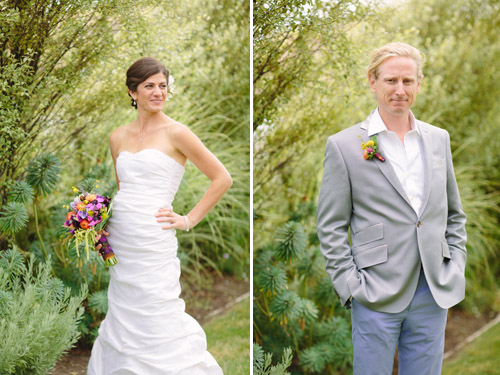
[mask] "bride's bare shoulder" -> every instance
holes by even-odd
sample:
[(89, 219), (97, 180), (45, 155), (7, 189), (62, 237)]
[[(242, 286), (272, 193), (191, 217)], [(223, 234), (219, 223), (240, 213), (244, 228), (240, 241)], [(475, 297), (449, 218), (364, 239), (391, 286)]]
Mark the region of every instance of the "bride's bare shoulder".
[(169, 136), (170, 137), (175, 140), (181, 138), (182, 138), (190, 135), (194, 133), (189, 129), (189, 127), (177, 121), (173, 120), (172, 120), (168, 122), (167, 127), (167, 132)]
[(109, 138), (110, 148), (113, 155), (113, 156), (117, 156), (116, 155), (120, 146), (123, 141), (127, 136), (127, 135), (130, 130), (130, 125), (132, 124), (128, 124), (119, 127), (115, 129), (110, 133)]
[(127, 124), (114, 129), (110, 134), (110, 138), (116, 138), (124, 136), (129, 132), (133, 123), (129, 123), (131, 124)]
[(171, 145), (182, 154), (187, 157), (192, 159), (200, 150), (204, 150), (206, 148), (201, 141), (193, 131), (191, 131), (189, 127), (179, 122), (175, 121), (170, 124), (168, 131), (168, 138)]

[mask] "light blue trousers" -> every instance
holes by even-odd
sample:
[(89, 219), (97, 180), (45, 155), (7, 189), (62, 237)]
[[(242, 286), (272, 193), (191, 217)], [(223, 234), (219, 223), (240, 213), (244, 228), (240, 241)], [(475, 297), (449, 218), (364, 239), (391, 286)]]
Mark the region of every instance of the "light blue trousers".
[(399, 313), (391, 313), (377, 312), (367, 308), (354, 300), (352, 302), (351, 316), (352, 322), (352, 335), (354, 350), (353, 375), (391, 375), (396, 347), (398, 348), (399, 375), (440, 375), (444, 346), (444, 335), (448, 310), (439, 307), (432, 296), (425, 278), (423, 271), (421, 271), (417, 288), (414, 296), (409, 306), (403, 311)]

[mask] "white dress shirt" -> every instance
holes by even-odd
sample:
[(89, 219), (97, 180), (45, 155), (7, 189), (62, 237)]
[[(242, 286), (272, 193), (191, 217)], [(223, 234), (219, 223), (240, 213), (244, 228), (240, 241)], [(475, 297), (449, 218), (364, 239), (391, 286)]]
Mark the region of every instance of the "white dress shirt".
[(420, 211), (423, 199), (424, 185), (424, 166), (420, 132), (416, 124), (414, 116), (411, 111), (409, 115), (410, 119), (411, 130), (404, 137), (404, 145), (395, 133), (388, 130), (379, 113), (378, 108), (372, 116), (368, 127), (368, 137), (378, 133), (378, 145), (380, 154), (391, 163), (402, 186), (413, 208), (418, 215)]

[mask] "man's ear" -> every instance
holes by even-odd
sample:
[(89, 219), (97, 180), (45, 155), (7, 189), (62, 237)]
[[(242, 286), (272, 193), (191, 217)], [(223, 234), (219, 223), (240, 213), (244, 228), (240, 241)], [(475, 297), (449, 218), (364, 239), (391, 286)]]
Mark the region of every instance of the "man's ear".
[(368, 74), (368, 79), (371, 90), (374, 93), (376, 93), (376, 80), (373, 74), (371, 73)]
[(417, 85), (416, 92), (419, 93), (420, 91), (421, 84), (423, 77), (419, 78), (417, 81)]

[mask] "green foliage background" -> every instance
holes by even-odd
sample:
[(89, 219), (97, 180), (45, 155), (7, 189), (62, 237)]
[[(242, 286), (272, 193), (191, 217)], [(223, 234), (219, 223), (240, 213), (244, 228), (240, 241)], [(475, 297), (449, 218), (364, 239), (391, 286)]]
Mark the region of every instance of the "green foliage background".
[[(500, 100), (499, 72), (500, 50), (499, 30), (500, 20), (500, 3), (496, 0), (486, 1), (464, 0), (351, 1), (263, 0), (254, 2), (254, 21), (259, 23), (254, 29), (254, 100), (256, 104), (254, 130), (254, 264), (270, 248), (275, 250), (275, 232), (286, 222), (299, 218), (311, 240), (316, 230), (315, 208), (321, 180), (325, 144), (328, 136), (363, 120), (377, 104), (368, 87), (366, 68), (371, 50), (388, 42), (402, 41), (412, 44), (424, 52), (426, 56), (422, 89), (412, 110), (417, 118), (448, 130), (451, 136), (455, 170), (465, 212), (467, 216), (468, 251), (466, 299), (456, 307), (474, 313), (499, 308), (497, 303), (500, 269), (498, 254), (500, 235), (500, 160), (498, 152), (500, 146), (499, 123), (497, 104)], [(262, 347), (279, 359), (283, 349), (279, 344), (282, 334), (292, 338), (291, 330), (275, 327), (277, 332), (255, 336)], [(306, 348), (314, 346), (315, 341), (298, 341), (299, 346), (290, 345), (294, 350), (292, 373), (320, 373), (300, 367)], [(286, 288), (300, 295), (299, 285), (288, 278)], [(254, 267), (254, 280), (262, 278), (265, 269)], [(262, 292), (254, 288), (254, 298), (262, 299)], [(326, 302), (314, 300), (320, 312)], [(265, 319), (255, 328), (269, 327)], [(338, 369), (336, 373), (349, 373), (348, 369)], [(280, 312), (271, 310), (274, 317)]]
[(47, 374), (57, 359), (63, 353), (69, 350), (79, 337), (78, 322), (82, 317), (84, 310), (80, 303), (86, 298), (87, 288), (83, 287), (81, 293), (72, 297), (70, 288), (65, 287), (61, 280), (51, 277), (51, 266), (49, 262), (36, 265), (34, 257), (30, 257), (26, 267), (23, 258), (17, 249), (10, 249), (0, 254), (0, 369), (2, 374)]
[[(73, 200), (72, 186), (90, 186), (97, 193), (114, 196), (116, 186), (113, 163), (109, 150), (108, 136), (113, 129), (136, 119), (136, 110), (131, 107), (125, 84), (125, 72), (133, 62), (144, 56), (156, 57), (165, 64), (175, 79), (175, 94), (163, 109), (166, 114), (190, 127), (227, 168), (233, 179), (233, 186), (216, 207), (193, 231), (177, 233), (183, 271), (192, 283), (200, 283), (214, 272), (225, 272), (247, 279), (249, 275), (249, 221), (250, 57), (249, 2), (233, 0), (153, 1), (140, 0), (84, 1), (64, 0), (52, 2), (0, 0), (0, 171), (0, 249), (17, 248), (26, 258), (33, 254), (37, 262), (45, 262), (50, 256), (53, 276), (57, 276), (77, 294), (83, 284), (88, 285), (90, 296), (79, 328), (86, 342), (91, 342), (107, 309), (106, 291), (109, 275), (96, 255), (80, 270), (76, 265), (74, 253), (61, 238), (61, 227), (67, 211), (61, 206)], [(190, 210), (203, 195), (210, 182), (195, 166), (188, 162), (185, 175), (174, 203), (174, 211), (181, 213)], [(45, 176), (42, 164), (54, 162), (58, 166)]]

